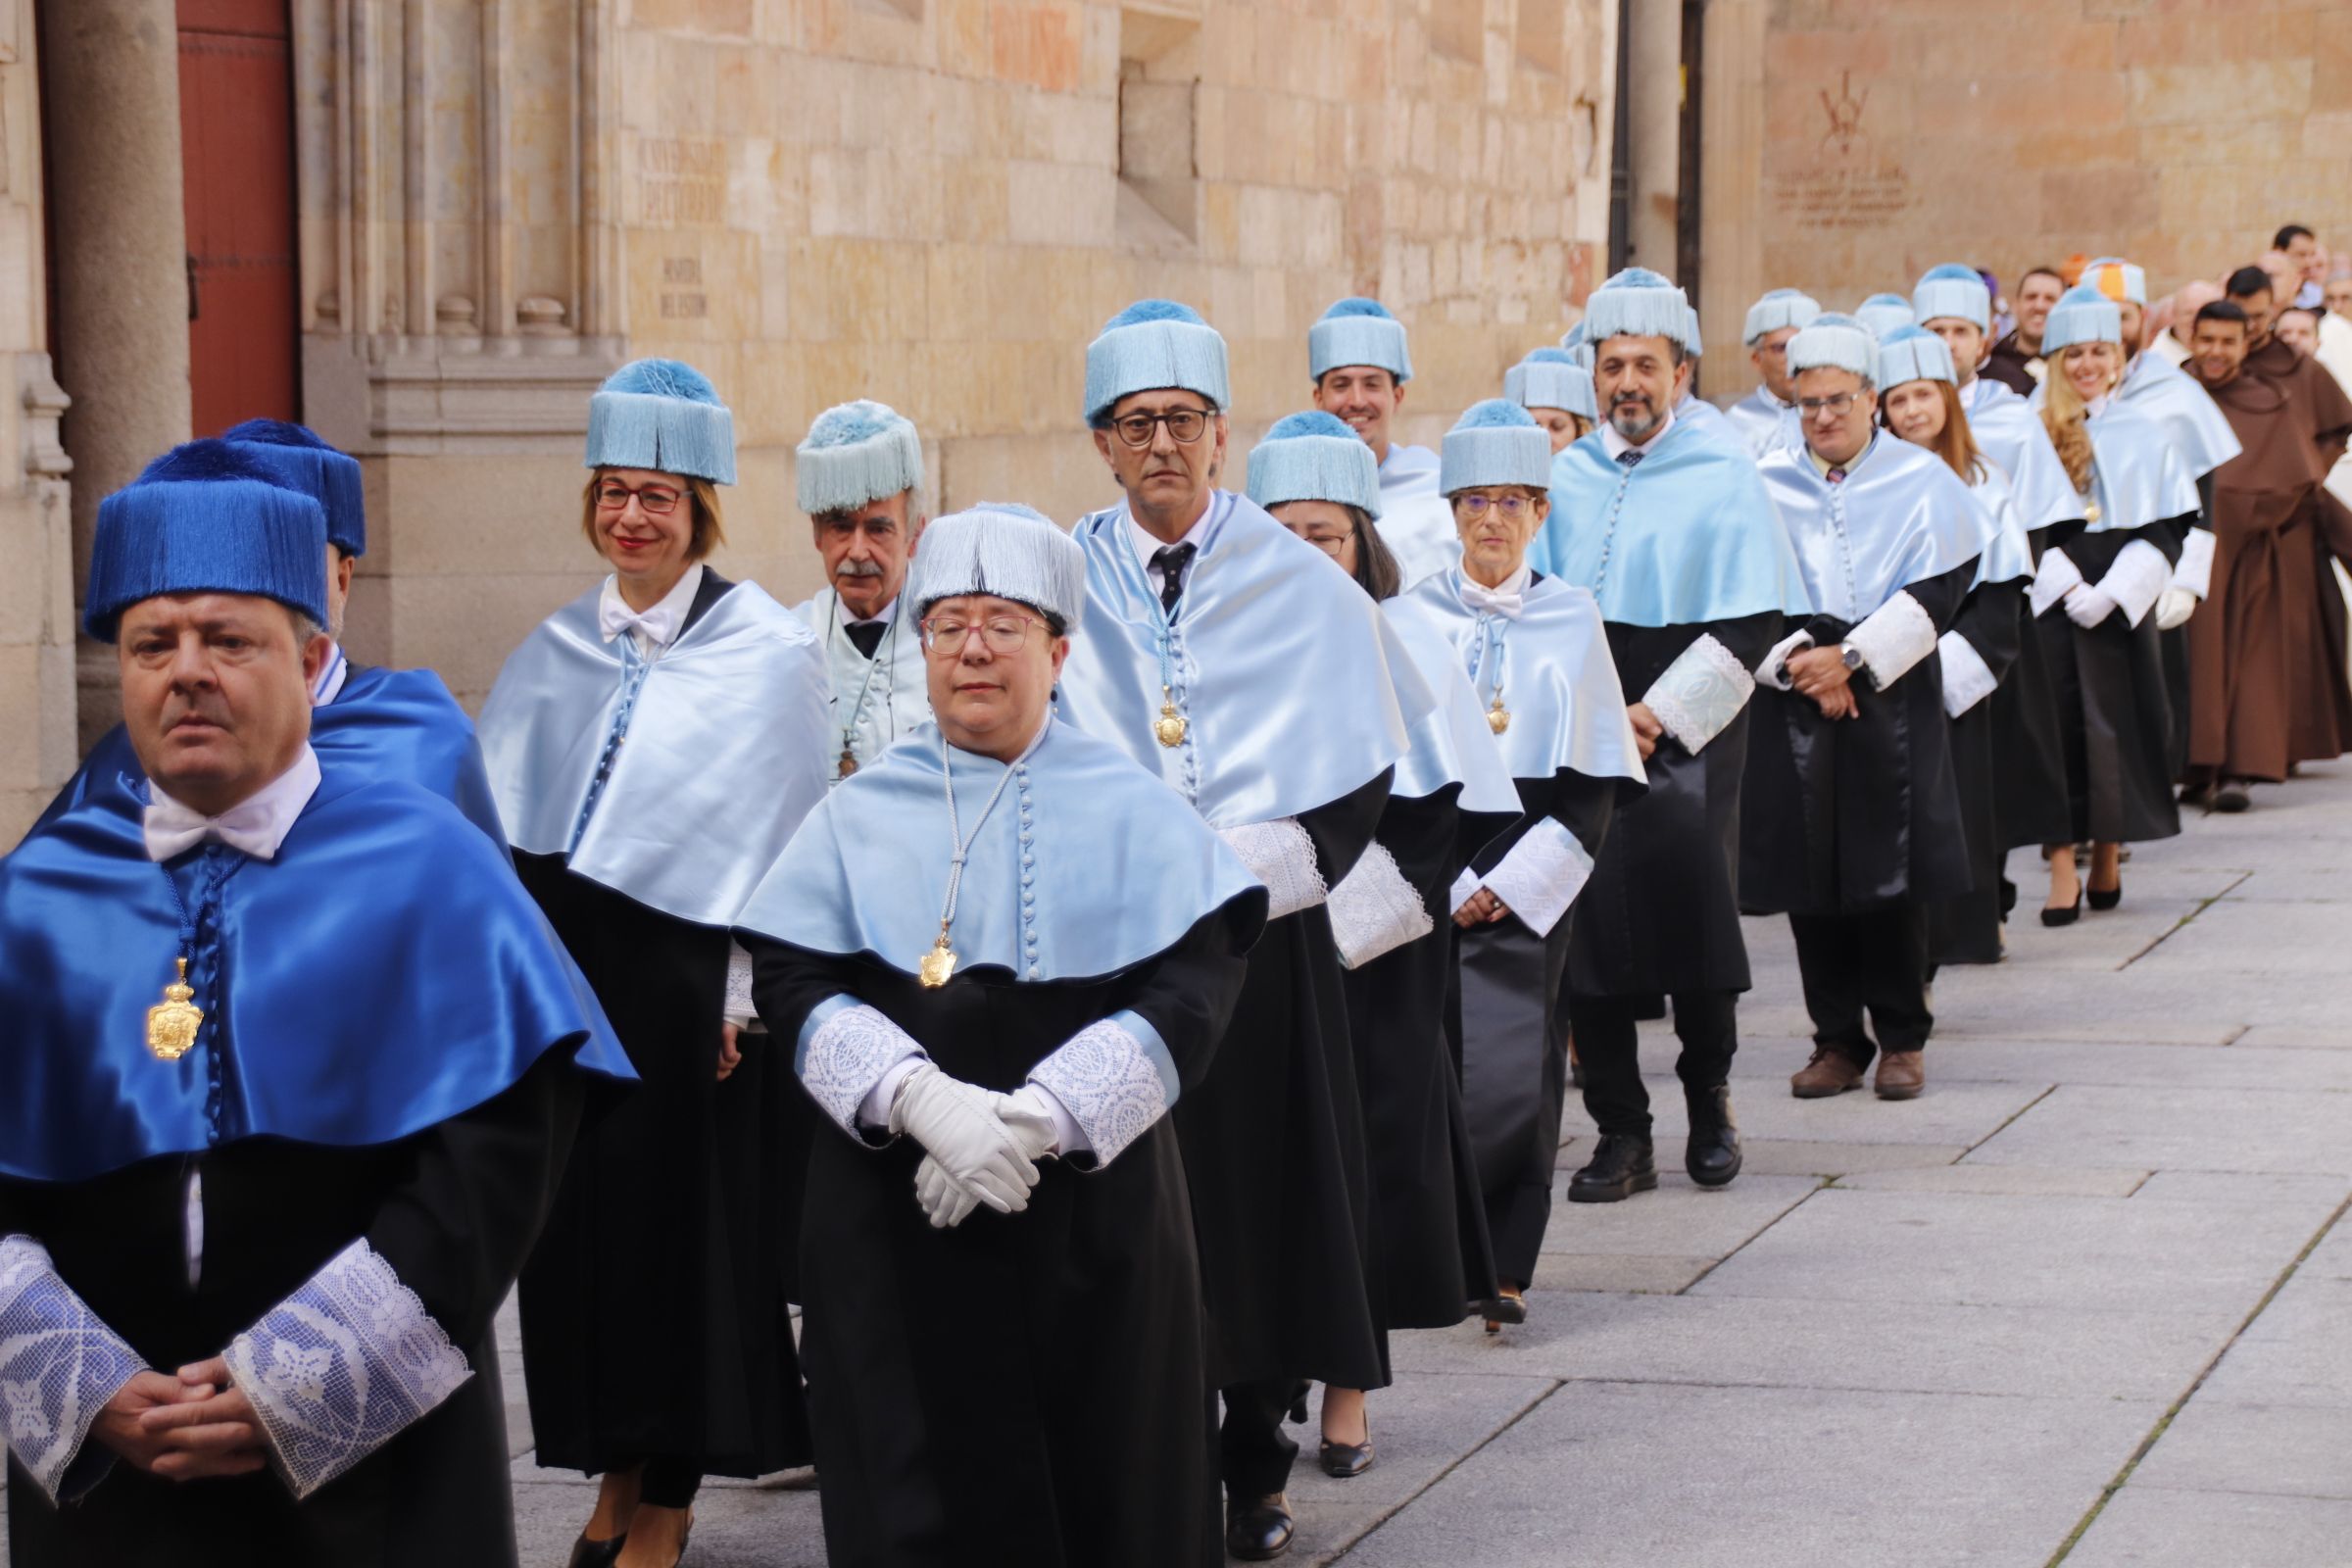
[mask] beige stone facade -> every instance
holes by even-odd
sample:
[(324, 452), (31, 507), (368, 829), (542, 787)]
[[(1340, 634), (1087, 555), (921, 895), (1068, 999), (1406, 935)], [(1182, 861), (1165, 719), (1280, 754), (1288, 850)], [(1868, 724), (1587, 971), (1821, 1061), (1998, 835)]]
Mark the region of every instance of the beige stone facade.
[(1752, 378), (1737, 341), (1745, 307), (1768, 286), (1801, 286), (1837, 310), (1884, 288), (1905, 291), (1928, 266), (1955, 260), (1992, 268), (2012, 283), (2024, 267), (2115, 253), (2145, 265), (2154, 291), (2254, 261), (2279, 225), (2298, 220), (2341, 247), (2352, 242), (2352, 20), (2341, 0), (2002, 0), (1958, 7), (1935, 0), (1709, 0), (1704, 43), (1701, 310), (1710, 344), (1705, 386), (1711, 392), (1742, 391)]

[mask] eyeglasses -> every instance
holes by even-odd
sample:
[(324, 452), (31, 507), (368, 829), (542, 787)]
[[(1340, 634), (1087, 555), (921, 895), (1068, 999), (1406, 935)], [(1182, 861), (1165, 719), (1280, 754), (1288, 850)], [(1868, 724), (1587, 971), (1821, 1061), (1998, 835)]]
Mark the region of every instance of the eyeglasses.
[(682, 498), (681, 492), (668, 486), (653, 484), (633, 488), (616, 480), (608, 480), (600, 483), (594, 495), (598, 510), (615, 512), (623, 511), (633, 496), (643, 510), (648, 515), (666, 515), (674, 510)]
[(1178, 409), (1155, 415), (1139, 412), (1117, 417), (1110, 422), (1122, 442), (1130, 448), (1143, 449), (1153, 443), (1157, 426), (1164, 424), (1172, 440), (1181, 445), (1190, 445), (1200, 440), (1207, 425), (1210, 414), (1198, 409)]
[(1860, 394), (1853, 392), (1846, 392), (1824, 398), (1799, 398), (1797, 406), (1804, 416), (1811, 417), (1823, 414), (1843, 415), (1857, 400)]
[(980, 630), (984, 647), (995, 655), (1012, 655), (1024, 646), (1029, 626), (1046, 624), (1032, 616), (996, 615), (979, 622), (969, 622), (952, 617), (927, 618), (920, 622), (921, 645), (926, 653), (954, 656), (962, 652), (972, 631)]
[(1483, 516), (1492, 507), (1507, 521), (1518, 521), (1532, 506), (1533, 502), (1525, 496), (1515, 495), (1494, 498), (1478, 494), (1466, 494), (1454, 498), (1453, 506), (1473, 519)]
[(1354, 536), (1352, 531), (1310, 530), (1299, 531), (1298, 537), (1336, 559), (1352, 540)]

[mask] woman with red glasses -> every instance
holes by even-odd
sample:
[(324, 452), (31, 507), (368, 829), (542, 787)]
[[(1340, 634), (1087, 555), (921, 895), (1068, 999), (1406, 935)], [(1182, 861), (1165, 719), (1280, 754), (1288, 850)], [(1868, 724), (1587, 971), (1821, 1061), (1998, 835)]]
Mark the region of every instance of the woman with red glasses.
[(612, 569), (602, 584), (548, 617), (508, 661), (480, 715), (480, 734), (517, 870), (595, 989), (643, 1083), (586, 1116), (542, 1239), (520, 1281), (524, 1355), (538, 1463), (603, 1476), (598, 1501), (570, 1559), (575, 1567), (666, 1568), (683, 1554), (693, 1498), (706, 1472), (751, 1478), (808, 1461), (808, 1435), (787, 1303), (808, 1123), (787, 1057), (738, 1030), (751, 1016), (749, 960), (729, 936), (746, 899), (827, 786), (827, 675), (812, 632), (755, 584), (731, 582), (704, 563), (723, 538), (717, 487), (736, 478), (731, 415), (700, 372), (671, 360), (626, 365), (591, 400), (582, 531)]

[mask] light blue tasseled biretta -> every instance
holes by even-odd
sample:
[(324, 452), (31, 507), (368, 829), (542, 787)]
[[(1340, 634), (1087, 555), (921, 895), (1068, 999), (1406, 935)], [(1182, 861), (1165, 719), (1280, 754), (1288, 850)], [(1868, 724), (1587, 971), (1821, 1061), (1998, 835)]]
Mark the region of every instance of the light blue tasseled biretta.
[(812, 517), (861, 507), (920, 486), (923, 478), (923, 458), (919, 434), (911, 421), (880, 402), (861, 399), (831, 407), (816, 416), (796, 452), (796, 491), (800, 510)]
[(300, 423), (255, 417), (231, 427), (220, 438), (270, 468), (281, 483), (312, 496), (323, 508), (327, 542), (354, 559), (366, 553), (364, 486), (360, 463)]
[(242, 449), (216, 438), (182, 444), (150, 464), (137, 480), (100, 502), (82, 625), (91, 638), (112, 643), (122, 612), (142, 601), (164, 594), (220, 593), (268, 597), (325, 624), (325, 512), (312, 496), (281, 483), (274, 471)]
[(1921, 324), (1947, 318), (1971, 322), (1982, 331), (1989, 331), (1991, 323), (1991, 295), (1982, 276), (1973, 269), (1961, 264), (1940, 264), (1924, 272), (1915, 286), (1911, 303), (1915, 320)]
[(1941, 338), (1920, 326), (1905, 326), (1888, 333), (1879, 344), (1877, 386), (1888, 390), (1914, 380), (1933, 380), (1954, 385), (1958, 384), (1951, 352)]
[(1884, 337), (1898, 327), (1916, 324), (1910, 301), (1900, 294), (1885, 292), (1869, 296), (1852, 315), (1877, 337)]
[(2053, 357), (2065, 348), (2079, 343), (2105, 342), (2122, 345), (2120, 307), (2090, 284), (2079, 284), (2068, 290), (2050, 312), (2041, 337), (2044, 357)]
[(1503, 397), (1530, 409), (1544, 408), (1557, 409), (1596, 421), (1598, 416), (1591, 369), (1567, 348), (1538, 348), (1504, 372)]
[(923, 533), (911, 566), (909, 593), (919, 614), (941, 600), (967, 595), (988, 595), (1020, 603), (1059, 619), (1066, 634), (1078, 630), (1086, 600), (1086, 560), (1082, 549), (1069, 534), (1036, 510), (1017, 503), (987, 502), (932, 520)]
[(1770, 332), (1786, 327), (1803, 328), (1821, 314), (1821, 308), (1815, 300), (1795, 288), (1776, 288), (1767, 292), (1752, 305), (1745, 318), (1742, 341), (1751, 346)]
[(1106, 428), (1110, 411), (1120, 399), (1141, 391), (1179, 389), (1196, 392), (1221, 413), (1230, 403), (1226, 346), (1222, 336), (1190, 307), (1165, 299), (1143, 299), (1114, 315), (1088, 348), (1084, 417), (1091, 428)]
[(1497, 398), (1472, 405), (1444, 439), (1440, 491), (1448, 497), (1473, 487), (1519, 484), (1542, 490), (1548, 486), (1552, 457), (1549, 435), (1519, 403)]
[(1787, 348), (1786, 366), (1791, 377), (1805, 370), (1828, 368), (1847, 370), (1871, 382), (1877, 372), (1877, 336), (1857, 318), (1838, 313), (1823, 313), (1791, 339)]
[(735, 444), (731, 414), (706, 376), (681, 361), (645, 358), (620, 367), (591, 398), (585, 466), (634, 468), (699, 477), (721, 485), (736, 482)]
[(1292, 501), (1322, 501), (1355, 507), (1376, 519), (1382, 514), (1379, 466), (1366, 443), (1348, 424), (1328, 413), (1309, 411), (1290, 415), (1276, 421), (1249, 455), (1247, 492), (1250, 500), (1266, 510)]
[(1344, 298), (1334, 303), (1309, 329), (1310, 378), (1319, 382), (1328, 371), (1342, 367), (1364, 366), (1387, 370), (1399, 385), (1412, 377), (1405, 326), (1376, 300), (1360, 296)]
[(1691, 339), (1692, 314), (1683, 290), (1656, 271), (1637, 267), (1623, 270), (1591, 294), (1583, 322), (1587, 341), (1595, 346), (1614, 335), (1662, 336), (1689, 352), (1696, 348)]

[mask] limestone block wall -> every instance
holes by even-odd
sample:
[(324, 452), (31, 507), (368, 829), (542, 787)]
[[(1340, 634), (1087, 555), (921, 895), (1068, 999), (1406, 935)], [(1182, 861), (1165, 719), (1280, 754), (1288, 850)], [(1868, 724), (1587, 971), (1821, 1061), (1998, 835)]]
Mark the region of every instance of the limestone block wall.
[(2342, 4), (2319, 0), (2241, 0), (2229, 4), (2177, 4), (2143, 0), (1989, 0), (1958, 10), (1939, 0), (1712, 0), (1707, 15), (1701, 307), (1711, 345), (1708, 390), (1736, 391), (1751, 379), (1737, 341), (1743, 308), (1767, 286), (1800, 285), (1839, 310), (1882, 288), (1907, 289), (1926, 267), (1951, 259), (1991, 267), (2012, 281), (2024, 268), (2082, 254), (2121, 254), (2144, 265), (2156, 291), (2255, 259), (2281, 223), (2300, 220), (2340, 248), (2352, 244), (2352, 34)]

